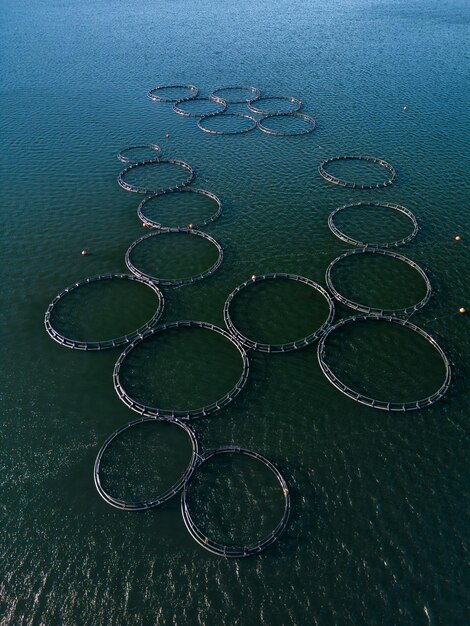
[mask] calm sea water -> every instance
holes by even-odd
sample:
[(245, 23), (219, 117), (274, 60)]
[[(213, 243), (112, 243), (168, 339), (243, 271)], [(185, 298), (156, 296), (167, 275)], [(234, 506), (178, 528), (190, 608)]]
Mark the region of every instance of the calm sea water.
[[(1, 186), (2, 354), (0, 623), (7, 625), (302, 624), (468, 624), (468, 497), (469, 317), (454, 314), (460, 305), (468, 308), (470, 123), (468, 111), (470, 8), (466, 0), (322, 0), (221, 3), (205, 0), (35, 2), (4, 0), (2, 16), (2, 165)], [(447, 397), (430, 409), (406, 414), (390, 414), (360, 406), (339, 393), (322, 377), (314, 346), (288, 355), (250, 354), (250, 377), (244, 390), (230, 406), (193, 424), (203, 450), (230, 443), (252, 448), (275, 462), (291, 487), (292, 517), (286, 533), (274, 547), (257, 558), (235, 561), (212, 556), (193, 542), (183, 526), (177, 498), (147, 513), (126, 513), (107, 506), (94, 489), (92, 467), (105, 436), (137, 415), (121, 404), (112, 387), (112, 370), (120, 350), (93, 354), (70, 351), (51, 341), (42, 327), (46, 306), (63, 287), (94, 273), (125, 271), (124, 252), (144, 232), (135, 213), (140, 196), (122, 191), (115, 180), (121, 167), (115, 155), (124, 146), (141, 142), (161, 144), (165, 157), (187, 160), (198, 173), (193, 185), (219, 194), (225, 212), (205, 230), (224, 246), (224, 263), (213, 276), (189, 287), (164, 289), (165, 308), (162, 320), (199, 319), (223, 326), (223, 302), (234, 287), (252, 275), (275, 271), (301, 274), (323, 284), (326, 266), (348, 247), (329, 232), (326, 217), (337, 206), (362, 200), (397, 202), (414, 211), (421, 229), (415, 240), (399, 250), (427, 271), (434, 289), (430, 302), (412, 318), (439, 340), (453, 364), (453, 383)], [(229, 84), (257, 85), (265, 94), (298, 96), (319, 124), (314, 134), (296, 138), (271, 137), (257, 132), (222, 138), (200, 132), (195, 122), (147, 99), (146, 90), (159, 83), (195, 83), (206, 96), (213, 88)], [(241, 367), (229, 344), (195, 335), (186, 342), (176, 335), (163, 336), (161, 346), (136, 356), (126, 383), (159, 402), (211, 401), (235, 382)], [(363, 332), (350, 326), (328, 345), (335, 371), (364, 389), (418, 398), (442, 381), (441, 364), (429, 348), (409, 333)], [(194, 513), (207, 533), (217, 539), (250, 541), (276, 524), (283, 504), (269, 474), (257, 465), (213, 460), (198, 477), (191, 494)], [(144, 497), (175, 482), (187, 463), (189, 448), (183, 433), (155, 423), (128, 433), (105, 458), (105, 485), (117, 495)], [(70, 317), (59, 311), (63, 331), (120, 334), (145, 322), (155, 309), (153, 295), (136, 287), (75, 295)], [(242, 331), (279, 339), (279, 323), (288, 318), (295, 338), (319, 313), (307, 296), (279, 285), (273, 293), (251, 291), (233, 310)], [(406, 306), (421, 299), (423, 284), (397, 262), (368, 265), (366, 258), (339, 266), (336, 278), (347, 296)], [(396, 167), (399, 177), (395, 186), (374, 192), (339, 189), (325, 183), (316, 172), (320, 160), (336, 155), (360, 153), (384, 157)], [(140, 251), (146, 264), (184, 277), (213, 262), (213, 251), (189, 239), (186, 247), (166, 245), (153, 260), (151, 249)], [(408, 231), (407, 219), (379, 218), (374, 231), (368, 210), (338, 217), (338, 225), (353, 236), (403, 237)], [(177, 206), (177, 215), (192, 222), (200, 207)], [(168, 168), (154, 173), (154, 185), (173, 175)], [(369, 170), (344, 168), (334, 172), (368, 176)], [(351, 314), (347, 307), (336, 307), (337, 319)]]

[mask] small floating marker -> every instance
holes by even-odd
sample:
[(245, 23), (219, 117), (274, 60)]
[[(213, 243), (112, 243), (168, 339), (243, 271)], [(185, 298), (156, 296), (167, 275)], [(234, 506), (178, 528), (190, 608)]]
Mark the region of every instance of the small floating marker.
[(170, 134), (168, 133), (166, 133), (165, 138), (168, 139), (170, 138)]
[(459, 313), (461, 314), (465, 314), (466, 313), (466, 309), (464, 307), (460, 307), (459, 309)]
[(458, 242), (459, 241), (461, 240), (461, 236), (459, 235), (458, 235), (454, 237), (454, 240)]
[(403, 106), (403, 111), (406, 112), (407, 110), (407, 106)]
[(254, 282), (256, 279), (256, 275), (252, 275), (251, 278)]
[(87, 254), (87, 250), (85, 249), (81, 251), (82, 256), (88, 255)]

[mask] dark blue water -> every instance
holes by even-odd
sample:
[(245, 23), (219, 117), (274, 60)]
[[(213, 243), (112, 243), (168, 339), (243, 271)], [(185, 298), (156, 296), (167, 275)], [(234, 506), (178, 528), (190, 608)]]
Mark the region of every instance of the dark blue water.
[[(30, 2), (6, 0), (2, 10), (1, 134), (2, 403), (0, 623), (8, 625), (155, 624), (295, 624), (468, 624), (468, 494), (469, 317), (455, 313), (460, 306), (468, 308), (470, 119), (468, 112), (470, 9), (466, 1), (358, 0), (219, 4), (211, 1), (118, 2)], [(415, 240), (398, 250), (425, 269), (434, 289), (430, 302), (411, 319), (436, 337), (452, 361), (453, 383), (446, 397), (430, 409), (395, 415), (361, 406), (339, 393), (321, 374), (314, 346), (288, 355), (250, 354), (250, 377), (242, 393), (226, 408), (193, 424), (202, 450), (232, 443), (259, 451), (278, 466), (290, 487), (293, 517), (278, 543), (259, 557), (234, 562), (210, 555), (190, 538), (181, 519), (178, 498), (146, 513), (121, 512), (105, 504), (94, 489), (92, 468), (101, 443), (113, 430), (137, 416), (119, 401), (112, 387), (112, 371), (120, 350), (84, 354), (60, 347), (44, 332), (43, 317), (50, 300), (64, 287), (94, 273), (125, 272), (124, 253), (144, 231), (135, 213), (142, 196), (124, 191), (115, 182), (121, 167), (115, 156), (123, 146), (139, 143), (159, 143), (165, 157), (186, 160), (198, 173), (193, 185), (216, 193), (223, 202), (223, 217), (204, 229), (224, 247), (224, 262), (213, 276), (190, 286), (165, 290), (164, 322), (193, 318), (223, 326), (223, 303), (230, 292), (253, 274), (290, 271), (324, 284), (325, 269), (347, 247), (328, 231), (327, 216), (337, 206), (363, 200), (394, 202), (413, 210), (421, 228)], [(319, 126), (310, 136), (280, 138), (254, 131), (240, 136), (213, 136), (198, 130), (195, 119), (182, 117), (146, 98), (146, 90), (160, 83), (195, 83), (205, 97), (216, 87), (233, 84), (257, 85), (264, 94), (298, 97)], [(336, 372), (364, 391), (422, 397), (442, 382), (441, 363), (425, 344), (408, 332), (368, 336), (350, 325), (330, 345)], [(199, 477), (192, 493), (194, 511), (205, 531), (222, 540), (251, 539), (278, 523), (279, 494), (263, 467), (219, 464), (216, 457)], [(163, 384), (164, 401), (215, 400), (211, 392), (223, 393), (239, 376), (237, 357), (223, 342), (194, 340), (189, 351), (177, 337), (168, 336), (156, 369), (142, 367), (141, 389), (159, 400)], [(110, 452), (107, 479), (118, 494), (138, 494), (174, 483), (189, 459), (185, 437), (156, 427), (154, 435), (131, 432)], [(137, 288), (63, 302), (74, 311), (61, 317), (62, 331), (119, 334), (143, 324), (154, 312), (153, 296)], [(394, 262), (370, 265), (345, 264), (337, 278), (352, 299), (367, 295), (370, 303), (415, 303), (422, 297), (422, 285), (409, 268)], [(372, 192), (336, 188), (322, 180), (316, 171), (321, 160), (341, 154), (370, 154), (390, 161), (399, 173), (395, 186)], [(188, 249), (141, 259), (156, 269), (174, 269), (180, 276), (207, 268), (213, 251), (188, 240)], [(246, 334), (287, 335), (270, 317), (261, 291), (250, 293), (251, 321), (241, 299), (237, 317)], [(406, 235), (409, 224), (392, 218), (371, 229), (368, 211), (354, 219), (344, 214), (337, 222), (348, 234)], [(313, 303), (300, 300), (298, 320), (290, 309), (293, 333), (310, 331), (304, 321)], [(354, 177), (383, 175), (345, 164), (334, 172)], [(194, 208), (177, 205), (177, 215), (194, 220)], [(350, 309), (337, 305), (336, 319), (351, 315)], [(239, 103), (228, 111), (248, 112)], [(321, 324), (322, 308), (311, 314)], [(285, 301), (297, 302), (286, 288)]]

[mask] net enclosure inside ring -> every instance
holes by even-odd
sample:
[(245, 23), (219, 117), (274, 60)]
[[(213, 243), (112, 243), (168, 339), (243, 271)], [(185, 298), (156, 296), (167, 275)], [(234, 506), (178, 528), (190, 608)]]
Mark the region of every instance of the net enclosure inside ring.
[[(334, 303), (328, 292), (315, 282), (307, 278), (293, 274), (285, 273), (273, 273), (252, 277), (234, 289), (228, 297), (224, 305), (224, 320), (229, 331), (247, 348), (262, 352), (273, 353), (288, 352), (302, 348), (310, 344), (323, 334), (332, 322), (334, 315)], [(270, 283), (274, 287), (275, 281), (279, 281), (278, 285), (284, 288), (304, 285), (312, 289), (320, 295), (319, 301), (325, 311), (325, 318), (317, 328), (294, 340), (278, 343), (272, 343), (246, 336), (246, 331), (242, 332), (234, 320), (232, 310), (239, 294), (256, 283), (260, 286), (264, 281), (267, 287)], [(294, 302), (282, 297), (283, 303), (297, 318), (300, 314), (298, 309), (300, 301)], [(308, 290), (300, 290), (296, 287), (296, 292), (291, 296), (299, 298), (301, 294), (303, 299), (308, 298), (310, 300), (312, 293)], [(303, 300), (303, 305), (309, 307), (304, 310), (312, 312), (314, 304), (316, 311), (318, 304), (316, 300), (309, 305), (308, 301)], [(270, 301), (269, 310), (279, 310), (279, 306), (273, 306)], [(284, 327), (287, 320), (283, 317), (279, 323)], [(249, 317), (253, 319), (253, 310), (249, 306)]]
[(227, 545), (208, 536), (196, 521), (191, 509), (190, 496), (192, 481), (186, 483), (182, 493), (181, 502), (181, 509), (185, 525), (192, 538), (203, 548), (216, 555), (231, 558), (239, 558), (258, 555), (277, 541), (287, 527), (290, 513), (290, 493), (284, 477), (273, 463), (257, 452), (236, 446), (225, 446), (206, 453), (200, 457), (197, 469), (193, 476), (195, 478), (203, 465), (218, 456), (239, 455), (254, 459), (271, 471), (280, 488), (283, 500), (282, 514), (279, 521), (268, 534), (259, 539), (243, 545)]

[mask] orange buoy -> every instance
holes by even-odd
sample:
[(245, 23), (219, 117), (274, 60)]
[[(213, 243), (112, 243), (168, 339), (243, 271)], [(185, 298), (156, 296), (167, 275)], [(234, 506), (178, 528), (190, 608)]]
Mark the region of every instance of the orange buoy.
[(459, 313), (462, 314), (466, 313), (466, 309), (464, 307), (460, 307), (462, 308), (459, 308)]
[(461, 240), (461, 236), (458, 235), (454, 237), (455, 242), (456, 241), (460, 241)]
[(87, 254), (87, 249), (86, 251), (85, 249), (81, 251), (82, 256), (88, 255)]

